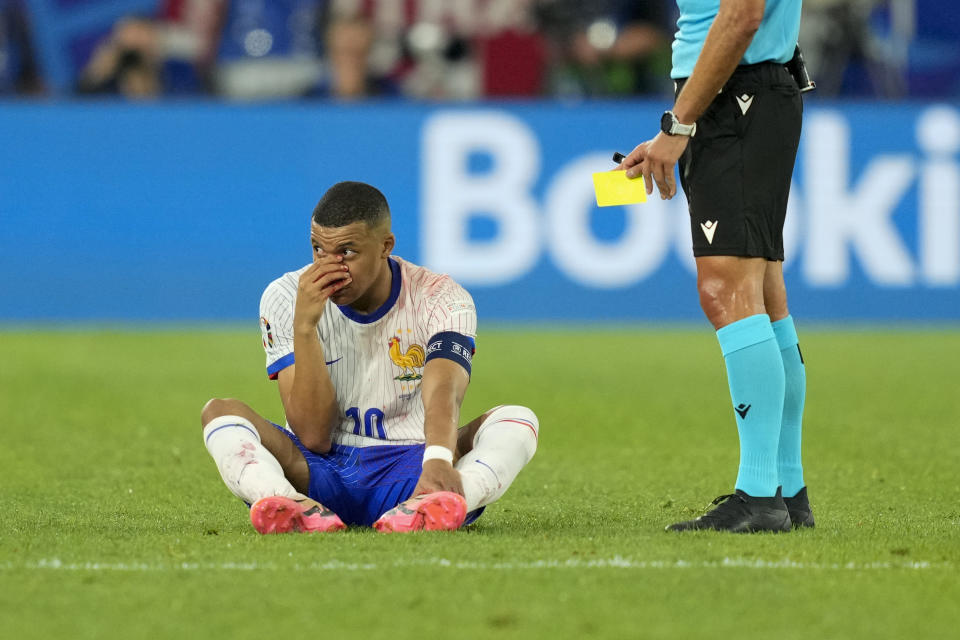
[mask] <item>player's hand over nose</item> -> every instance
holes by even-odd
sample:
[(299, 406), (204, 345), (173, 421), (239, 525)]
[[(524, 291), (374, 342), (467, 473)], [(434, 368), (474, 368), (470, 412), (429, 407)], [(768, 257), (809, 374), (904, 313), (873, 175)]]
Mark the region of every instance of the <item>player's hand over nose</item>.
[(313, 330), (320, 319), (327, 299), (338, 290), (350, 283), (352, 279), (340, 255), (329, 255), (318, 259), (303, 272), (299, 279), (294, 318), (296, 325)]
[(647, 195), (651, 194), (655, 182), (662, 199), (669, 199), (676, 195), (676, 181), (674, 175), (674, 168), (678, 160), (683, 153), (689, 141), (688, 136), (669, 136), (659, 132), (655, 138), (639, 145), (624, 159), (620, 166), (625, 169), (629, 178), (634, 178), (643, 174)]
[(432, 459), (424, 462), (422, 472), (418, 483), (413, 492), (413, 496), (441, 491), (448, 491), (464, 495), (460, 473), (453, 467), (451, 463), (441, 459)]

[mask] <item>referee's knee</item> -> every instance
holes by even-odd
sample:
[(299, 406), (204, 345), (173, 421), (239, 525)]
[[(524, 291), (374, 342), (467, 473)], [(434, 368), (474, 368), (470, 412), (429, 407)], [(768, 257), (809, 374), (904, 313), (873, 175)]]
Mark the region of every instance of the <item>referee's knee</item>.
[(716, 330), (732, 322), (751, 315), (764, 312), (764, 303), (762, 286), (748, 278), (734, 279), (725, 274), (721, 275), (700, 274), (697, 283), (700, 305), (704, 313)]
[(698, 290), (700, 305), (704, 313), (716, 330), (723, 326), (723, 321), (727, 314), (727, 306), (728, 295), (725, 289), (725, 283), (720, 279), (707, 279), (698, 281)]

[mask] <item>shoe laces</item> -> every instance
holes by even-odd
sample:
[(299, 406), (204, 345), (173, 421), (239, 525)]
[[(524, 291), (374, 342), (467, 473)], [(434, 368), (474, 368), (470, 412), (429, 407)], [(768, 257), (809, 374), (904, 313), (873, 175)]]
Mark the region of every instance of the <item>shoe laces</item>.
[(719, 496), (712, 501), (711, 505), (719, 505), (724, 502), (732, 498), (736, 498), (741, 502), (747, 502), (743, 497), (736, 493), (726, 494)]
[(707, 513), (702, 518), (707, 520), (727, 517), (727, 513), (734, 513), (742, 511), (747, 501), (741, 495), (734, 493), (722, 495), (713, 500), (710, 506), (707, 507)]

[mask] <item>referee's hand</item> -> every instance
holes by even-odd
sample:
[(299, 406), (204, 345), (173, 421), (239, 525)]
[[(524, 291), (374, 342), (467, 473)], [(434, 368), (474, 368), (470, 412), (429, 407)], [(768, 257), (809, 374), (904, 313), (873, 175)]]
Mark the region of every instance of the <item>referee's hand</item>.
[(690, 140), (687, 136), (669, 136), (660, 132), (654, 138), (638, 145), (624, 159), (617, 169), (625, 170), (628, 178), (634, 178), (643, 175), (647, 195), (651, 194), (655, 182), (662, 199), (671, 199), (676, 193), (675, 166)]

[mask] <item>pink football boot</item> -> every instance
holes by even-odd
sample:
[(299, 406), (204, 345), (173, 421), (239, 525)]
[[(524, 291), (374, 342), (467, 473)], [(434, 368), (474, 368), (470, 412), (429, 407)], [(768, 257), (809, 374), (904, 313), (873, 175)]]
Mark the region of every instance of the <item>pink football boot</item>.
[(382, 533), (397, 532), (455, 530), (462, 525), (466, 517), (466, 500), (458, 494), (451, 492), (435, 492), (417, 496), (409, 499), (383, 514), (372, 526)]
[(334, 512), (309, 499), (298, 501), (282, 496), (271, 496), (259, 499), (250, 509), (250, 519), (255, 529), (262, 534), (285, 533), (293, 531), (307, 533), (340, 531), (346, 529), (346, 525)]

